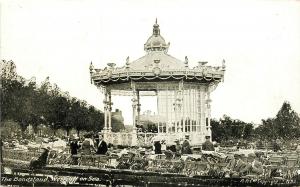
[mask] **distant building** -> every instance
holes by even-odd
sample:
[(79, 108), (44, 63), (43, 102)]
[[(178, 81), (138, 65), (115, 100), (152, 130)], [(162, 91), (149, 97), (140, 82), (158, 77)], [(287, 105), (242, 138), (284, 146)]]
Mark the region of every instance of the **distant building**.
[(112, 112), (112, 131), (117, 132), (121, 131), (119, 130), (123, 130), (125, 129), (124, 124), (124, 118), (122, 114), (122, 111), (118, 109), (116, 109), (115, 112)]
[(158, 131), (158, 125), (161, 120), (162, 120), (160, 116), (149, 110), (148, 110), (139, 116), (139, 122), (138, 127), (142, 128), (140, 130), (140, 131), (147, 132), (153, 132), (157, 133)]

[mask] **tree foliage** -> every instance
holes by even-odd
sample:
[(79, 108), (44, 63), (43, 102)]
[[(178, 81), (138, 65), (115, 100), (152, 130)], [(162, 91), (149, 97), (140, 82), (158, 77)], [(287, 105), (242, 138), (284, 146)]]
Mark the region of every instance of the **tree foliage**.
[(298, 114), (293, 110), (289, 102), (284, 102), (277, 114), (276, 117), (267, 119), (268, 120), (262, 120), (262, 125), (255, 129), (256, 135), (262, 139), (269, 139), (267, 140), (276, 139), (284, 139), (286, 140), (291, 139), (300, 138), (300, 119)]
[(48, 76), (45, 81), (44, 80), (38, 88), (34, 79), (27, 81), (23, 78), (15, 74), (15, 64), (11, 61), (7, 62), (2, 60), (1, 67), (1, 123), (10, 120), (18, 122), (22, 129), (24, 131), (30, 123), (35, 130), (39, 124), (44, 124), (55, 130), (62, 128), (68, 131), (72, 128), (75, 128), (78, 132), (82, 130), (97, 131), (101, 130), (103, 127), (103, 113), (92, 106), (89, 106), (86, 102), (70, 97), (68, 93), (62, 92), (58, 86), (51, 84)]
[(249, 123), (246, 123), (240, 120), (233, 119), (228, 116), (224, 115), (220, 120), (211, 119), (212, 138), (213, 140), (218, 142), (230, 140), (243, 139), (250, 140), (253, 136), (253, 124)]

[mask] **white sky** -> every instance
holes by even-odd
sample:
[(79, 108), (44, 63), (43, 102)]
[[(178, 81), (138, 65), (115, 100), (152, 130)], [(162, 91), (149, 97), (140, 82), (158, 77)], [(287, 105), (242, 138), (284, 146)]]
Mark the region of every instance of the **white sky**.
[[(261, 119), (275, 116), (284, 101), (289, 101), (297, 112), (300, 112), (300, 1), (276, 0), (222, 1), (175, 0), (169, 1), (151, 0), (115, 0), (111, 1), (83, 0), (1, 0), (1, 59), (12, 60), (16, 63), (18, 73), (28, 79), (35, 75), (39, 83), (49, 76), (52, 83), (57, 83), (63, 91), (68, 91), (71, 95), (84, 100), (102, 110), (103, 95), (90, 83), (89, 74), (89, 65), (92, 60), (95, 68), (104, 68), (108, 62), (113, 62), (120, 66), (124, 65), (126, 57), (130, 55), (130, 60), (134, 60), (144, 55), (143, 45), (152, 33), (152, 27), (157, 16), (161, 30), (161, 35), (171, 44), (169, 54), (183, 60), (184, 56), (188, 56), (191, 68), (199, 61), (208, 61), (210, 65), (221, 65), (222, 59), (226, 59), (226, 67), (225, 82), (220, 84), (212, 96), (212, 117), (218, 118), (225, 114), (235, 118), (250, 122), (260, 123)], [(130, 98), (114, 98), (114, 107), (123, 110), (126, 123), (131, 123), (131, 107)], [(156, 108), (156, 101), (150, 98), (143, 98), (142, 103), (142, 110), (152, 109)]]

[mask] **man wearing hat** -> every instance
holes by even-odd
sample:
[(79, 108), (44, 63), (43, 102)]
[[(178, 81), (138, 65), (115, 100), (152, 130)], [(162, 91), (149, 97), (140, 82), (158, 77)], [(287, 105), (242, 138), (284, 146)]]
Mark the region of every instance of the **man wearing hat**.
[(227, 166), (227, 167), (229, 171), (231, 176), (233, 177), (237, 177), (241, 176), (245, 172), (246, 164), (242, 159), (242, 155), (238, 154), (234, 154), (234, 158), (231, 160), (230, 161), (228, 165)]
[(206, 140), (202, 145), (202, 150), (207, 151), (214, 151), (215, 150), (214, 147), (213, 143), (210, 141), (210, 136), (206, 136), (206, 138), (205, 136)]
[(78, 150), (80, 147), (80, 146), (76, 137), (75, 136), (71, 136), (70, 139), (70, 152), (72, 156), (73, 164), (76, 165), (78, 164), (78, 158), (74, 156), (78, 154)]
[(155, 154), (162, 154), (161, 148), (161, 144), (160, 141), (156, 140), (154, 142), (154, 150)]
[(249, 152), (246, 166), (243, 170), (243, 172), (246, 172), (251, 175), (259, 175), (263, 173), (263, 168), (262, 163), (258, 161), (256, 155), (254, 153), (250, 153)]
[(182, 147), (181, 146), (180, 141), (181, 140), (177, 139), (175, 141), (176, 145), (175, 143), (175, 150), (176, 154), (174, 155), (179, 156), (181, 155), (181, 151)]
[(182, 144), (182, 146), (181, 153), (184, 154), (192, 154), (192, 152), (189, 141), (189, 135), (185, 135), (185, 139)]

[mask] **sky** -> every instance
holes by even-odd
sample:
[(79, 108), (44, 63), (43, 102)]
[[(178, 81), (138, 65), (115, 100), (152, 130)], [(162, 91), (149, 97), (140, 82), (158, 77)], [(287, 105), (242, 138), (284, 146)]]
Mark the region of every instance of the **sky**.
[[(132, 61), (144, 55), (143, 45), (152, 33), (152, 27), (157, 17), (161, 30), (161, 34), (167, 42), (171, 43), (168, 54), (182, 60), (188, 55), (190, 68), (196, 66), (198, 61), (208, 61), (208, 65), (221, 66), (223, 58), (226, 62), (225, 79), (212, 94), (212, 118), (220, 118), (225, 114), (233, 118), (249, 122), (259, 123), (264, 119), (275, 116), (284, 101), (289, 101), (296, 112), (300, 113), (300, 1), (284, 0), (257, 0), (222, 1), (174, 0), (170, 1), (148, 0), (113, 0), (109, 1), (89, 0), (0, 0), (0, 58), (14, 61), (17, 67), (17, 72), (22, 76), (28, 79), (34, 76), (39, 83), (49, 76), (52, 83), (56, 83), (63, 91), (68, 91), (71, 96), (84, 100), (103, 111), (103, 95), (94, 85), (90, 84), (89, 65), (92, 60), (95, 68), (104, 68), (107, 63), (113, 62), (120, 66), (125, 64), (128, 55)], [(129, 97), (113, 97), (113, 108), (122, 109), (126, 125), (131, 123), (132, 109)], [(142, 110), (156, 110), (155, 98), (149, 97), (141, 98)]]

